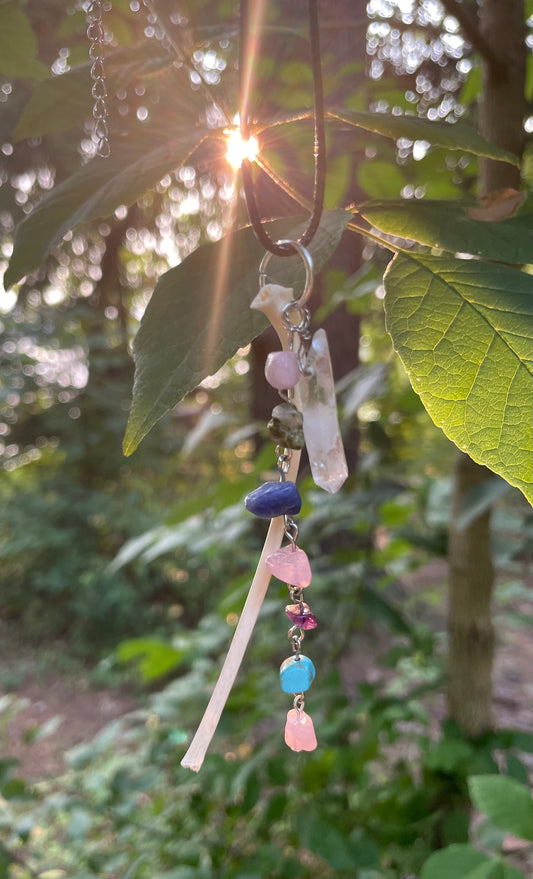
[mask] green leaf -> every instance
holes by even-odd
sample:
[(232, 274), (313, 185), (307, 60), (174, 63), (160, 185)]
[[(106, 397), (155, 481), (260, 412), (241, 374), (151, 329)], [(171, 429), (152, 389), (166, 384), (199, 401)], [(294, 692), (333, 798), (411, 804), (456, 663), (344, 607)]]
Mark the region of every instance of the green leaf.
[(430, 769), (451, 773), (463, 764), (465, 764), (472, 755), (472, 748), (465, 741), (450, 739), (444, 739), (432, 745), (423, 758), (423, 765)]
[(397, 166), (392, 163), (376, 160), (372, 160), (360, 162), (357, 167), (357, 181), (366, 194), (375, 198), (399, 195), (405, 183), (403, 176)]
[(519, 167), (520, 162), (518, 157), (496, 146), (488, 141), (474, 129), (463, 123), (433, 122), (426, 119), (408, 115), (398, 116), (382, 113), (372, 113), (342, 110), (344, 111), (329, 111), (328, 117), (393, 139), (406, 138), (412, 141), (423, 140), (431, 144), (511, 163)]
[(468, 876), (468, 879), (528, 879), (523, 873), (510, 865), (505, 863), (499, 857), (493, 857), (488, 860), (486, 864), (480, 865)]
[(25, 781), (20, 778), (10, 778), (2, 784), (0, 789), (2, 797), (7, 800), (22, 798), (27, 796), (28, 792)]
[(434, 852), (422, 867), (420, 879), (525, 879), (524, 875), (515, 868), (504, 863), (500, 858), (494, 857), (490, 858), (475, 849), (469, 844), (455, 844)]
[(423, 866), (420, 875), (420, 879), (525, 879), (524, 875), (519, 871), (496, 857), (488, 857), (475, 849), (469, 844), (454, 844), (433, 853)]
[(488, 862), (488, 857), (474, 849), (470, 844), (455, 844), (434, 852), (424, 864), (421, 870), (420, 879), (457, 879), (466, 879), (480, 865)]
[(93, 100), (88, 83), (90, 82), (90, 65), (84, 65), (65, 74), (51, 78), (37, 84), (30, 97), (12, 134), (12, 138), (16, 142), (27, 138), (65, 131), (82, 121), (90, 115)]
[[(65, 131), (82, 122), (91, 113), (93, 101), (90, 89), (90, 71), (91, 63), (76, 66), (66, 73), (51, 78), (35, 86), (12, 135), (14, 141)], [(150, 44), (116, 49), (106, 53), (105, 59), (108, 94), (113, 94), (123, 85), (133, 86), (140, 77), (159, 71), (170, 64), (172, 60), (168, 55)], [(190, 94), (192, 103), (195, 93), (182, 82), (185, 96)]]
[(467, 212), (469, 205), (461, 205), (456, 202), (432, 200), (398, 200), (368, 202), (358, 207), (359, 213), (370, 223), (386, 233), (452, 252), (467, 253), (498, 261), (520, 264), (531, 262), (531, 232), (533, 217), (532, 213), (521, 213), (499, 222), (488, 222), (472, 219)]
[(58, 245), (67, 232), (88, 221), (109, 216), (116, 207), (122, 204), (130, 205), (149, 188), (155, 185), (168, 172), (182, 165), (203, 140), (205, 131), (192, 129), (166, 142), (154, 144), (153, 136), (136, 140), (130, 144), (115, 144), (111, 158), (95, 158), (82, 169), (55, 188), (16, 229), (13, 254), (4, 278), (4, 284), (7, 288), (41, 265), (46, 256)]
[[(132, 406), (123, 445), (125, 455), (130, 455), (157, 421), (208, 375), (215, 373), (239, 348), (247, 344), (265, 328), (265, 316), (248, 307), (258, 291), (258, 267), (264, 252), (250, 227), (228, 234), (219, 242), (199, 248), (180, 265), (166, 273), (160, 278), (144, 315), (135, 341), (134, 356), (136, 369)], [(317, 233), (309, 248), (317, 271), (336, 248), (350, 215), (347, 211), (337, 210), (324, 213)], [(282, 285), (299, 287), (303, 278), (303, 266), (300, 257), (273, 258), (269, 265), (269, 275)], [(303, 227), (295, 228), (293, 219), (270, 223), (272, 237), (299, 237)]]
[(341, 834), (338, 829), (318, 813), (306, 812), (298, 815), (298, 821), (301, 837), (301, 844), (312, 851), (316, 855), (324, 860), (336, 870), (347, 871), (354, 868), (354, 859), (347, 840)]
[(500, 829), (519, 837), (533, 842), (533, 799), (530, 789), (524, 784), (512, 778), (498, 775), (481, 775), (469, 777), (468, 782), (470, 795), (477, 809), (488, 816), (491, 822)]
[(176, 649), (166, 642), (155, 639), (145, 638), (126, 640), (119, 645), (116, 652), (118, 660), (122, 662), (137, 661), (140, 674), (145, 682), (149, 682), (160, 677), (177, 666), (183, 658), (185, 652)]
[(27, 79), (49, 77), (49, 69), (37, 59), (38, 44), (30, 23), (27, 17), (15, 2), (5, 2), (0, 5), (0, 74), (10, 77)]
[(533, 500), (533, 425), (531, 419), (533, 352), (533, 301), (531, 276), (514, 269), (475, 260), (456, 260), (449, 256), (438, 257), (400, 254), (392, 260), (385, 277), (386, 294), (385, 303), (387, 330), (416, 390), (432, 419), (459, 448), (465, 451), (477, 462), (486, 465)]
[(66, 831), (68, 839), (75, 840), (85, 839), (93, 824), (92, 814), (83, 808), (75, 807), (70, 814), (70, 820)]

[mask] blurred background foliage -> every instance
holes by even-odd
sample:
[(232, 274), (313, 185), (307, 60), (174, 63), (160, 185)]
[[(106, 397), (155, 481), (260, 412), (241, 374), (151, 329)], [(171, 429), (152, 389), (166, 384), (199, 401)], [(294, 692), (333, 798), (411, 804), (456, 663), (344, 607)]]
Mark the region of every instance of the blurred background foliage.
[[(313, 607), (321, 621), (311, 646), (321, 668), (312, 696), (320, 749), (306, 757), (282, 751), (280, 724), (286, 702), (274, 683), (284, 638), (279, 616), (285, 587), (273, 583), (252, 644), (206, 765), (197, 779), (178, 767), (187, 740), (199, 720), (247, 591), (265, 530), (242, 511), (241, 499), (275, 464), (264, 430), (265, 390), (260, 378), (261, 342), (241, 351), (159, 422), (132, 459), (123, 459), (121, 446), (131, 395), (133, 337), (156, 280), (165, 271), (245, 217), (237, 178), (218, 148), (201, 145), (188, 162), (133, 203), (74, 232), (16, 289), (1, 290), (0, 405), (0, 615), (2, 627), (45, 649), (47, 644), (97, 670), (98, 680), (135, 679), (139, 709), (68, 754), (68, 767), (61, 777), (24, 782), (8, 758), (0, 763), (0, 876), (238, 879), (342, 878), (515, 879), (527, 868), (520, 846), (507, 857), (509, 836), (531, 841), (527, 786), (533, 738), (526, 730), (500, 730), (469, 742), (443, 713), (443, 569), (420, 582), (412, 573), (446, 554), (453, 447), (429, 419), (392, 350), (383, 325), (381, 280), (388, 254), (365, 243), (350, 268), (331, 265), (321, 275), (317, 323), (341, 314), (352, 335), (337, 346), (341, 420), (354, 472), (345, 491), (333, 499), (319, 493), (303, 468), (301, 542), (313, 562)], [(0, 6), (0, 262), (7, 267), (16, 226), (44, 196), (95, 155), (83, 3), (7, 1)], [(141, 156), (148, 127), (153, 141), (200, 118), (214, 131), (237, 112), (237, 4), (208, 0), (186, 3), (115, 0), (105, 4), (111, 144), (126, 143)], [(327, 99), (348, 108), (443, 119), (468, 116), (475, 125), (480, 63), (447, 8), (434, 0), (339, 2), (323, 18), (323, 61)], [(340, 136), (331, 157), (327, 195), (329, 208), (374, 198), (474, 198), (477, 159), (404, 139), (391, 143), (361, 129), (356, 155), (346, 156)], [(304, 3), (268, 3), (253, 105), (259, 120), (311, 106)], [(532, 512), (519, 493), (496, 478), (464, 512), (473, 517), (495, 504), (493, 552), (501, 573), (500, 619), (521, 631), (528, 623), (525, 569), (532, 550)], [(309, 192), (312, 156), (305, 126), (261, 141), (270, 173), (289, 179), (296, 192)], [(295, 213), (295, 202), (261, 176), (265, 213)], [(526, 180), (531, 181), (531, 144), (525, 155)], [(0, 715), (6, 722), (13, 703), (3, 701)]]

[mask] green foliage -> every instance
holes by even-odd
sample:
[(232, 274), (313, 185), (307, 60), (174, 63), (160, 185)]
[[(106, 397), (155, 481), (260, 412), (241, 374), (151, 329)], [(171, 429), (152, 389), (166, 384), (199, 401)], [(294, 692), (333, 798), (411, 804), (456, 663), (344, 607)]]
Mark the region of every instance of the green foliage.
[[(24, 859), (33, 869), (61, 867), (88, 878), (129, 874), (134, 879), (177, 874), (233, 879), (248, 875), (303, 879), (350, 879), (354, 876), (391, 879), (411, 873), (429, 879), (470, 876), (471, 866), (500, 863), (505, 879), (518, 879), (519, 875), (500, 858), (477, 852), (468, 844), (467, 778), (473, 768), (494, 773), (493, 749), (510, 754), (521, 745), (532, 746), (512, 731), (467, 743), (452, 724), (445, 725), (439, 740), (435, 741), (422, 697), (434, 687), (405, 669), (397, 659), (425, 646), (420, 668), (439, 670), (433, 644), (415, 622), (408, 626), (389, 616), (390, 631), (400, 633), (395, 671), (374, 685), (359, 682), (357, 699), (347, 698), (339, 679), (337, 658), (328, 653), (329, 633), (317, 631), (317, 648), (322, 654), (322, 686), (313, 693), (321, 744), (319, 751), (298, 757), (283, 748), (280, 731), (271, 718), (283, 712), (282, 697), (264, 683), (277, 669), (265, 665), (264, 656), (271, 655), (280, 632), (267, 603), (256, 643), (230, 699), (214, 748), (198, 777), (178, 767), (190, 727), (201, 710), (230, 631), (226, 618), (232, 583), (228, 585), (203, 625), (186, 633), (181, 648), (190, 651), (180, 676), (149, 698), (145, 708), (107, 727), (91, 742), (75, 747), (68, 755), (69, 771), (62, 777), (40, 783), (36, 789), (13, 785), (1, 790), (8, 802), (0, 835), (8, 849), (25, 833)], [(372, 572), (347, 576), (345, 568), (334, 589), (352, 597), (333, 621), (338, 650), (375, 614), (361, 598)], [(327, 598), (334, 571), (316, 580), (317, 602)], [(148, 650), (154, 658), (159, 649), (155, 640), (136, 642)], [(124, 655), (135, 653), (135, 641), (120, 648)], [(454, 845), (432, 855), (433, 849), (453, 839)], [(461, 872), (453, 872), (461, 852)], [(420, 759), (421, 770), (415, 769), (413, 755)], [(369, 515), (368, 500), (359, 515)]]
[(123, 632), (142, 631), (149, 618), (154, 625), (158, 618), (148, 609), (166, 580), (159, 569), (110, 575), (106, 570), (110, 559), (127, 534), (144, 529), (151, 518), (139, 508), (139, 492), (131, 491), (118, 497), (101, 490), (86, 490), (67, 477), (49, 474), (47, 478), (28, 482), (15, 488), (3, 486), (0, 531), (2, 546), (2, 572), (0, 578), (3, 607), (15, 618), (23, 621), (33, 638), (66, 637), (75, 649), (96, 654), (106, 645), (113, 644)]
[(496, 775), (490, 776), (473, 776), (469, 778), (469, 789), (472, 800), (477, 809), (486, 815), (495, 826), (516, 836), (533, 842), (533, 798), (529, 787), (512, 778), (508, 778)]
[[(168, 273), (160, 282), (143, 320), (136, 345), (137, 369), (133, 408), (123, 448), (130, 454), (155, 422), (201, 379), (218, 368), (239, 347), (249, 342), (261, 326), (257, 317), (246, 315), (250, 292), (247, 283), (234, 283), (235, 276), (253, 278), (258, 257), (257, 246), (249, 246), (244, 261), (231, 252), (232, 273), (221, 280), (222, 253), (227, 263), (231, 237)], [(182, 88), (172, 90), (173, 111), (180, 119), (181, 131), (168, 142), (153, 134), (159, 128), (155, 119), (149, 133), (115, 149), (112, 160), (94, 161), (53, 190), (19, 227), (5, 283), (13, 283), (38, 266), (66, 232), (91, 219), (105, 216), (120, 204), (131, 204), (167, 172), (179, 167), (204, 140), (220, 153), (221, 135), (198, 123), (200, 103), (188, 85), (188, 72), (182, 68)], [(532, 481), (526, 462), (529, 446), (526, 419), (516, 413), (524, 410), (528, 368), (523, 354), (506, 340), (502, 355), (505, 365), (502, 376), (493, 368), (495, 362), (481, 352), (487, 332), (498, 330), (480, 311), (479, 307), (464, 310), (460, 333), (479, 340), (475, 368), (480, 370), (474, 394), (468, 397), (466, 429), (444, 428), (447, 435), (476, 460), (486, 463), (527, 494)], [(455, 252), (459, 249), (497, 259), (521, 261), (526, 258), (525, 222), (520, 216), (500, 223), (486, 223), (470, 218), (455, 204), (412, 202), (365, 206), (362, 215), (388, 232)], [(518, 159), (490, 142), (461, 122), (452, 125), (406, 115), (343, 110), (328, 113), (333, 133), (338, 123), (397, 140), (404, 138), (516, 164)], [(371, 194), (384, 196), (401, 188), (402, 175), (396, 166), (378, 161), (359, 165), (360, 180)], [(168, 58), (157, 54), (147, 59), (112, 59), (113, 70), (126, 83), (168, 66)], [(439, 394), (451, 377), (466, 373), (456, 348), (448, 344), (451, 330), (439, 329), (447, 334), (439, 346), (441, 381), (431, 392)], [(441, 278), (450, 268), (446, 257), (431, 269), (445, 314), (450, 312), (458, 294), (462, 305), (466, 294)], [(457, 263), (456, 272), (469, 272), (473, 284), (500, 291), (502, 267), (486, 264), (465, 267)], [(515, 337), (521, 340), (527, 328), (517, 329), (520, 313), (511, 315), (525, 293), (527, 275), (505, 275), (515, 293), (504, 297)], [(302, 130), (309, 116), (305, 112), (258, 125), (263, 139), (282, 128)], [(488, 429), (476, 397), (484, 375), (498, 389)], [(172, 289), (177, 280), (180, 292), (192, 281), (202, 292), (197, 309), (184, 311)], [(413, 333), (393, 340), (409, 370), (420, 360)], [(429, 393), (420, 395), (434, 421), (447, 423), (448, 415), (430, 401)], [(400, 271), (404, 257), (399, 257), (389, 272), (388, 287), (403, 283)], [(300, 83), (302, 66), (289, 60), (283, 71), (285, 78), (297, 75)], [(28, 105), (22, 125), (39, 124), (35, 109)], [(521, 438), (509, 443), (505, 433), (521, 423)], [(80, 73), (73, 70), (58, 87), (69, 89)], [(463, 389), (458, 384), (445, 392), (457, 402)], [(209, 289), (216, 289), (216, 303), (205, 295)], [(506, 402), (511, 381), (513, 399)], [(203, 319), (208, 308), (212, 320)]]
[(424, 865), (419, 879), (448, 879), (452, 876), (456, 879), (524, 879), (524, 875), (516, 869), (497, 858), (490, 858), (479, 852), (470, 845), (466, 844), (456, 844), (434, 853)]
[(29, 20), (15, 0), (5, 0), (0, 6), (0, 73), (6, 76), (16, 78), (39, 78), (48, 77), (49, 73), (48, 68), (37, 59), (38, 47), (37, 40)]
[[(469, 793), (474, 807), (488, 817), (491, 827), (529, 840), (533, 840), (533, 801), (530, 788), (512, 777), (493, 774), (469, 775), (467, 780)], [(447, 879), (452, 876), (462, 879), (525, 879), (524, 874), (504, 860), (501, 854), (488, 854), (479, 850), (471, 844), (459, 844), (455, 843), (433, 853), (422, 867), (420, 879)], [(520, 733), (503, 732), (494, 736), (492, 745), (496, 747), (500, 744), (509, 747), (515, 740), (520, 748)], [(507, 759), (508, 769), (517, 758), (511, 752)], [(532, 748), (532, 743), (523, 739), (521, 743), (527, 751)]]
[(412, 383), (432, 418), (445, 434), (476, 461), (485, 464), (521, 490), (531, 500), (533, 496), (533, 425), (524, 416), (524, 409), (531, 392), (531, 341), (533, 337), (531, 286), (530, 276), (511, 268), (478, 261), (460, 261), (447, 257), (409, 255), (401, 253), (392, 262), (385, 279), (387, 327)]
[(359, 111), (335, 111), (328, 114), (333, 118), (355, 127), (359, 127), (393, 139), (406, 138), (413, 141), (420, 140), (452, 150), (457, 150), (506, 162), (519, 166), (520, 164), (518, 157), (492, 144), (474, 129), (461, 121), (451, 126), (448, 122), (436, 122), (414, 116), (377, 113), (373, 114)]
[[(135, 344), (136, 373), (132, 408), (124, 442), (124, 454), (131, 454), (153, 425), (188, 392), (194, 389), (205, 376), (214, 373), (240, 348), (247, 344), (266, 327), (266, 321), (262, 314), (248, 307), (257, 292), (257, 268), (263, 252), (251, 229), (247, 228), (226, 236), (221, 242), (203, 247), (160, 279), (144, 315)], [(311, 245), (311, 252), (318, 268), (324, 263), (337, 246), (350, 214), (344, 211), (332, 211), (324, 214), (317, 234)], [(298, 284), (303, 273), (302, 261), (298, 256), (290, 259), (278, 259), (268, 272), (282, 285)], [(286, 237), (287, 222), (273, 224), (271, 235)], [(291, 236), (301, 234), (300, 229), (291, 225)]]
[(364, 191), (370, 196), (374, 198), (390, 195), (391, 193), (399, 195), (404, 185), (404, 178), (401, 172), (396, 166), (386, 162), (374, 159), (359, 163), (357, 169), (357, 176), (358, 182)]
[[(435, 638), (420, 621), (420, 607), (397, 581), (430, 551), (445, 551), (446, 504), (423, 472), (442, 474), (449, 455), (391, 353), (376, 292), (383, 260), (356, 278), (330, 277), (324, 311), (340, 302), (363, 318), (365, 365), (342, 386), (346, 418), (360, 423), (362, 437), (358, 482), (333, 501), (304, 486), (302, 541), (315, 560), (312, 600), (328, 611), (328, 625), (312, 636), (322, 667), (313, 696), (320, 751), (298, 756), (284, 751), (278, 721), (287, 707), (275, 685), (280, 655), (279, 614), (285, 588), (273, 583), (255, 639), (200, 778), (178, 768), (190, 731), (202, 713), (245, 595), (263, 532), (243, 517), (240, 499), (273, 463), (270, 450), (251, 465), (253, 427), (242, 414), (247, 397), (232, 384), (232, 365), (222, 368), (215, 410), (207, 382), (138, 453), (132, 470), (119, 459), (117, 438), (125, 420), (125, 331), (134, 324), (165, 261), (159, 242), (130, 249), (129, 231), (137, 243), (165, 217), (160, 194), (182, 184), (171, 173), (190, 160), (199, 178), (221, 185), (222, 130), (236, 110), (234, 4), (216, 4), (218, 21), (208, 0), (189, 3), (192, 23), (171, 29), (164, 16), (172, 7), (159, 0), (157, 28), (178, 37), (179, 61), (162, 46), (135, 46), (135, 19), (126, 0), (116, 0), (107, 22), (127, 47), (105, 51), (109, 93), (129, 92), (109, 161), (92, 160), (71, 177), (56, 135), (84, 122), (88, 103), (87, 64), (42, 82), (20, 109), (10, 137), (45, 137), (44, 164), (62, 180), (19, 226), (6, 284), (38, 269), (68, 231), (108, 216), (120, 205), (135, 205), (123, 227), (100, 239), (89, 228), (22, 287), (20, 298), (39, 302), (19, 338), (52, 354), (59, 344), (82, 351), (90, 382), (78, 396), (68, 387), (69, 407), (76, 399), (82, 418), (61, 421), (51, 382), (26, 420), (8, 398), (24, 393), (25, 357), (7, 362), (6, 425), (12, 443), (31, 448), (44, 437), (43, 460), (3, 475), (2, 604), (34, 634), (63, 634), (90, 652), (127, 635), (108, 662), (132, 663), (142, 682), (168, 681), (138, 712), (72, 751), (66, 776), (30, 787), (1, 768), (0, 874), (46, 875), (55, 869), (76, 879), (355, 879), (394, 879), (411, 874), (426, 879), (514, 879), (519, 875), (500, 855), (468, 845), (470, 796), (495, 824), (511, 827), (496, 805), (524, 802), (513, 829), (530, 820), (520, 750), (532, 744), (507, 731), (473, 743), (445, 723), (437, 740), (425, 698), (442, 685), (441, 659)], [(527, 260), (524, 213), (498, 223), (480, 223), (464, 213), (470, 182), (457, 173), (464, 154), (518, 162), (465, 125), (386, 113), (342, 110), (329, 115), (330, 150), (329, 205), (355, 203), (347, 184), (354, 178), (382, 202), (360, 206), (362, 215), (380, 230), (422, 245), (422, 252), (399, 253), (388, 274), (386, 308), (393, 339), (431, 415), (440, 425), (444, 403), (463, 404), (468, 429), (452, 438), (527, 492), (530, 388), (529, 275), (503, 265), (451, 257), (456, 251), (520, 265)], [(198, 227), (156, 286), (136, 340), (137, 377), (126, 449), (131, 452), (162, 414), (261, 330), (263, 318), (248, 309), (262, 252), (246, 229), (183, 256), (203, 238)], [(304, 32), (275, 22), (279, 4), (269, 3), (269, 34), (283, 32), (291, 57), (279, 66), (267, 57), (264, 65), (277, 80), (279, 103), (297, 111), (284, 120), (258, 114), (260, 141), (298, 200), (309, 162), (308, 68), (292, 57), (291, 35)], [(346, 225), (347, 211), (326, 213), (314, 255), (317, 266), (329, 258)], [(468, 500), (462, 515), (465, 526), (503, 495), (504, 483), (495, 479)], [(226, 66), (223, 82), (211, 88), (196, 57), (209, 45)], [(461, 196), (461, 202), (391, 201), (406, 183), (425, 186), (435, 199)], [(19, 16), (17, 42), (25, 47), (25, 77), (38, 73), (36, 45)], [(395, 161), (399, 138), (431, 144), (423, 162)], [(122, 359), (109, 357), (110, 337), (104, 312), (121, 313)], [(298, 286), (300, 260), (286, 260), (268, 269), (275, 281)], [(387, 647), (372, 668), (374, 683), (365, 681), (365, 634), (373, 642), (383, 636)], [(98, 277), (93, 269), (106, 269), (87, 305), (92, 322), (76, 301), (83, 276)], [(172, 232), (188, 232), (194, 223), (171, 204), (166, 213)], [(54, 312), (41, 306), (52, 284), (72, 292)], [(389, 80), (386, 101), (405, 110), (414, 105)], [(149, 109), (150, 124), (135, 126), (135, 93)], [(57, 35), (83, 34), (84, 16), (76, 14)], [(366, 145), (382, 144), (375, 134), (393, 141), (354, 168)], [(495, 750), (519, 785), (495, 775)], [(214, 214), (223, 222), (219, 204), (200, 208), (199, 228)], [(301, 142), (291, 154), (278, 139), (292, 132)], [(450, 340), (450, 319), (461, 308), (460, 335)], [(221, 424), (235, 426), (234, 447), (222, 438)], [(344, 106), (363, 106), (362, 93), (349, 93)], [(287, 234), (293, 220), (276, 221), (274, 235)], [(517, 370), (513, 399), (504, 400), (514, 365)], [(86, 54), (86, 44), (72, 47), (71, 64)], [(367, 90), (378, 101), (385, 83), (374, 82)], [(477, 95), (474, 71), (469, 83), (468, 101)], [(15, 5), (0, 3), (0, 23)], [(425, 254), (426, 246), (450, 252), (438, 257)], [(91, 255), (74, 270), (80, 250)], [(279, 217), (290, 212), (279, 197)], [(462, 385), (471, 378), (476, 395)], [(183, 442), (182, 457), (171, 454)]]
[[(19, 141), (27, 138), (59, 133), (68, 130), (81, 123), (90, 115), (92, 108), (92, 98), (87, 85), (89, 79), (91, 62), (78, 65), (67, 73), (36, 84), (13, 132), (13, 141)], [(134, 83), (147, 75), (154, 75), (171, 64), (171, 59), (167, 53), (148, 44), (132, 47), (123, 47), (106, 52), (105, 65), (108, 91), (112, 93), (124, 85)]]
[(453, 201), (434, 201), (427, 199), (416, 201), (403, 199), (367, 203), (359, 206), (359, 213), (373, 225), (388, 234), (412, 240), (418, 243), (454, 253), (458, 252), (483, 257), (487, 259), (521, 265), (529, 262), (531, 255), (530, 232), (533, 216), (530, 212), (522, 212), (500, 222), (489, 222), (471, 218), (467, 212), (471, 206)]
[(130, 205), (146, 192), (147, 187), (154, 186), (169, 169), (176, 168), (183, 164), (199, 145), (205, 134), (202, 130), (187, 130), (167, 142), (154, 144), (153, 138), (144, 139), (137, 137), (134, 142), (117, 147), (111, 158), (94, 160), (54, 189), (18, 227), (15, 237), (13, 257), (4, 278), (5, 285), (10, 286), (40, 265), (48, 254), (59, 244), (66, 233), (91, 220), (108, 217), (118, 205)]

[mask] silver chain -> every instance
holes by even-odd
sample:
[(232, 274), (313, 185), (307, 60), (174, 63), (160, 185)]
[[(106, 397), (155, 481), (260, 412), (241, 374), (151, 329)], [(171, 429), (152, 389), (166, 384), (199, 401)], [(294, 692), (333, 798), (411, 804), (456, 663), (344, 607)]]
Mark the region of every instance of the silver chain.
[(103, 7), (102, 0), (90, 0), (87, 7), (87, 36), (90, 42), (89, 56), (92, 63), (90, 72), (92, 83), (91, 93), (94, 100), (92, 114), (95, 121), (94, 133), (96, 138), (96, 149), (99, 156), (107, 159), (111, 152), (107, 120), (108, 116), (106, 81), (104, 63), (104, 51), (105, 33), (103, 23)]

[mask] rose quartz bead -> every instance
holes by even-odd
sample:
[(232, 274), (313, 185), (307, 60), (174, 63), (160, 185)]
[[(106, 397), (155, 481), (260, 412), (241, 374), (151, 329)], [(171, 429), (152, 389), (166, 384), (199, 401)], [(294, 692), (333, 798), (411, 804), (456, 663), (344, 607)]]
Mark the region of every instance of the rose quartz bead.
[(291, 586), (301, 588), (305, 588), (310, 584), (312, 576), (308, 558), (305, 552), (291, 544), (275, 552), (268, 556), (265, 563), (268, 570), (279, 579)]
[(269, 384), (278, 390), (292, 388), (296, 385), (300, 377), (297, 355), (291, 351), (279, 351), (270, 353), (267, 358), (265, 366), (265, 376)]
[(288, 711), (285, 729), (285, 742), (291, 750), (298, 752), (301, 751), (311, 751), (317, 748), (317, 741), (312, 720), (310, 716), (305, 711), (294, 708)]

